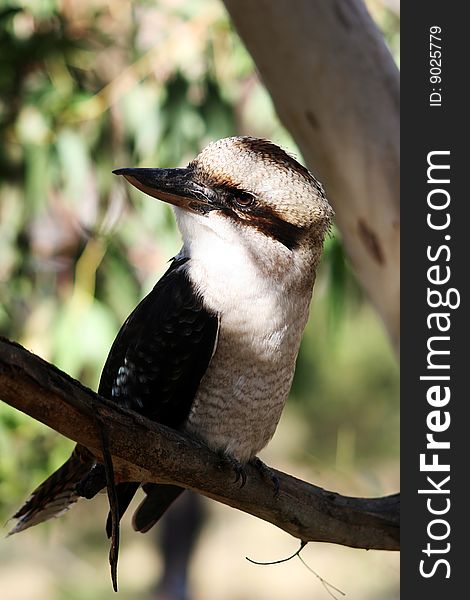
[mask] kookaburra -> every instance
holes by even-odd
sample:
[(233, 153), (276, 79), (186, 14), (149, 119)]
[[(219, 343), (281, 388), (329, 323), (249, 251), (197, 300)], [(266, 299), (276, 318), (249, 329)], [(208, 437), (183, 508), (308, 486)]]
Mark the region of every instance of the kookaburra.
[[(231, 137), (211, 143), (184, 169), (123, 168), (113, 171), (147, 194), (172, 205), (184, 245), (158, 283), (133, 311), (120, 330), (106, 360), (99, 387), (99, 394), (158, 422), (185, 432), (242, 468), (272, 439), (291, 386), (299, 347), (308, 314), (316, 270), (333, 213), (320, 184), (311, 173), (288, 154), (269, 141), (248, 137)], [(77, 487), (98, 465), (89, 451), (78, 444), (67, 462), (38, 487), (14, 517), (18, 519), (13, 534), (61, 513), (79, 498)], [(147, 495), (134, 514), (134, 529), (146, 532), (184, 489), (175, 486), (141, 482), (117, 484), (120, 517), (141, 484)]]

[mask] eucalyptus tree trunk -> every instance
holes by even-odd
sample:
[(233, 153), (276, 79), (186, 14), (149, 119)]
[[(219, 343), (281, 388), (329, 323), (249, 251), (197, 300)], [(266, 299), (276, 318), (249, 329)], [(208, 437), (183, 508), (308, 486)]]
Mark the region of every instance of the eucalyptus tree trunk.
[(361, 0), (224, 0), (235, 26), (251, 54), (275, 105), (278, 115), (297, 143), (308, 165), (324, 184), (328, 197), (336, 212), (336, 222), (341, 232), (345, 246), (358, 278), (383, 320), (397, 354), (399, 343), (399, 73), (379, 31)]

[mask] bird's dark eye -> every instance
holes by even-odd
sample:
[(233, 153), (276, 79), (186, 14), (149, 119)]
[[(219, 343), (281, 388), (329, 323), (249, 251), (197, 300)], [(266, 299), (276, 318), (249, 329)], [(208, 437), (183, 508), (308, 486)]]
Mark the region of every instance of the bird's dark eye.
[(236, 191), (233, 195), (233, 201), (238, 207), (243, 208), (248, 208), (252, 206), (255, 202), (255, 198), (248, 192)]

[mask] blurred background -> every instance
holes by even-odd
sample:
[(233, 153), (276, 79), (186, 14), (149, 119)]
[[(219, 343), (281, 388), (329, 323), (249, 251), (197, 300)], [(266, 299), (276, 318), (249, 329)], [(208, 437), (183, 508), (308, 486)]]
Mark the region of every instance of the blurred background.
[[(180, 243), (170, 207), (143, 195), (110, 172), (123, 166), (183, 167), (209, 140), (239, 134), (267, 137), (303, 159), (287, 131), (281, 126), (251, 60), (219, 0), (107, 0), (1, 0), (0, 5), (0, 334), (14, 339), (95, 390), (109, 348), (122, 322), (165, 270), (168, 259), (177, 253)], [(346, 495), (384, 495), (398, 490), (398, 366), (382, 325), (355, 281), (335, 228), (327, 241), (291, 395), (274, 439), (261, 456), (270, 465)], [(296, 550), (297, 541), (271, 525), (204, 499), (176, 507), (174, 516), (146, 536), (134, 533), (124, 519), (120, 563), (120, 598), (217, 600), (329, 598), (327, 590), (297, 559), (278, 566), (254, 566), (244, 556), (263, 561), (280, 559)], [(65, 516), (0, 543), (0, 597), (9, 600), (80, 600), (113, 598), (107, 560), (108, 542), (104, 534), (107, 501), (102, 497), (77, 505)], [(0, 520), (5, 523), (36, 485), (65, 460), (73, 444), (47, 428), (0, 402)], [(303, 552), (304, 559), (321, 576), (344, 591), (349, 599), (398, 599), (398, 559), (396, 553), (368, 552), (324, 544), (310, 544)], [(398, 63), (399, 13), (395, 2), (369, 0), (368, 5)], [(171, 568), (186, 560), (180, 557), (169, 566), (171, 534), (179, 528), (194, 539), (187, 576), (171, 583)]]

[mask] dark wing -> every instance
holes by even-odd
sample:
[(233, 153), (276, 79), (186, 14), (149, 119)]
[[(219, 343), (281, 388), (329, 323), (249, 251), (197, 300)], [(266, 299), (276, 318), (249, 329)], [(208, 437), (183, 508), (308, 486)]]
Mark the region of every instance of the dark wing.
[(186, 272), (185, 264), (187, 259), (174, 260), (168, 270), (152, 290), (133, 311), (122, 327), (112, 347), (102, 373), (99, 389), (100, 394), (157, 422), (176, 428), (182, 424), (188, 415), (200, 381), (208, 366), (216, 345), (219, 318), (205, 309), (201, 297), (195, 290)]
[[(217, 343), (218, 317), (204, 308), (201, 296), (197, 293), (187, 275), (185, 265), (187, 259), (175, 259), (167, 272), (130, 315), (122, 327), (112, 347), (102, 373), (99, 389), (100, 394), (155, 421), (174, 428), (180, 427), (187, 417), (200, 382), (209, 364)], [(142, 503), (136, 514), (142, 528), (148, 529), (183, 490), (169, 486), (149, 484), (147, 492), (152, 491)], [(117, 485), (119, 512), (121, 518), (140, 484), (129, 482)], [(110, 533), (110, 521), (108, 517), (107, 529)]]

